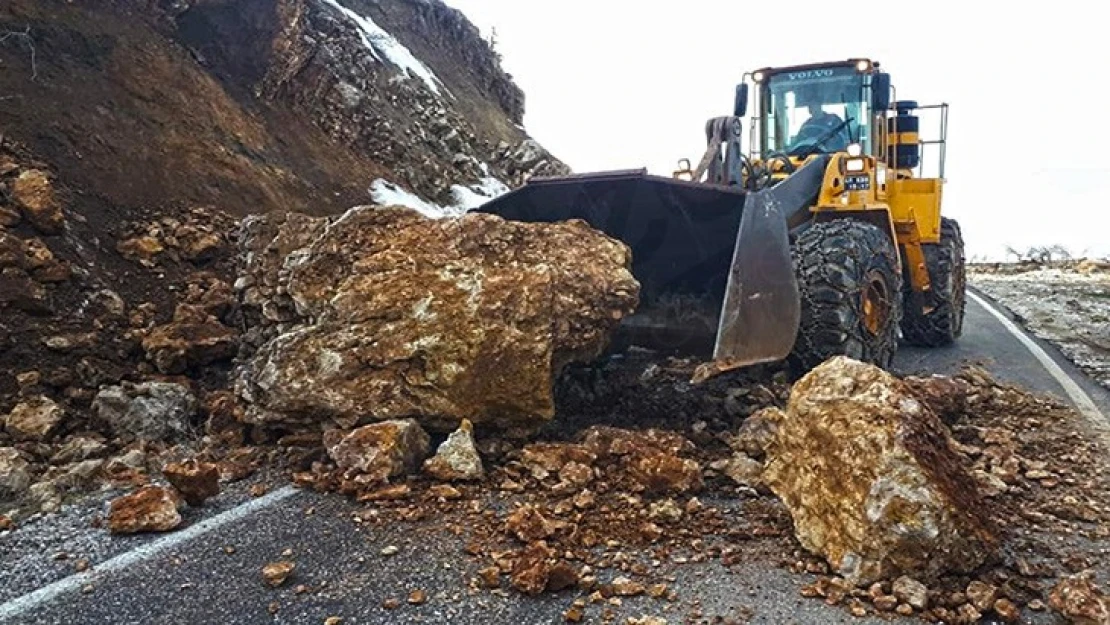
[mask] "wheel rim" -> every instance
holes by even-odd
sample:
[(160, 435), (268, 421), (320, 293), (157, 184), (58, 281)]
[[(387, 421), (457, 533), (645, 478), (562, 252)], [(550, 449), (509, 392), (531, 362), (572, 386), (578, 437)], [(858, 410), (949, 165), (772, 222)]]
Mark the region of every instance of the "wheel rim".
[(866, 286), (863, 292), (861, 305), (863, 325), (872, 336), (877, 336), (881, 334), (890, 313), (891, 307), (890, 300), (886, 283), (878, 272), (873, 272), (868, 275)]

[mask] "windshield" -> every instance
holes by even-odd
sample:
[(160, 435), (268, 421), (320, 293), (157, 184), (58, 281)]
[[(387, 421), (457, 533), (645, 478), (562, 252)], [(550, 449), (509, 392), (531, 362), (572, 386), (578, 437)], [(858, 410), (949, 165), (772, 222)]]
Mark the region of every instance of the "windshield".
[(767, 117), (765, 144), (770, 152), (783, 152), (793, 154), (843, 151), (853, 140), (862, 143), (865, 153), (869, 153), (869, 119), (862, 75), (852, 67), (838, 67), (782, 72), (774, 75), (769, 79), (764, 113)]

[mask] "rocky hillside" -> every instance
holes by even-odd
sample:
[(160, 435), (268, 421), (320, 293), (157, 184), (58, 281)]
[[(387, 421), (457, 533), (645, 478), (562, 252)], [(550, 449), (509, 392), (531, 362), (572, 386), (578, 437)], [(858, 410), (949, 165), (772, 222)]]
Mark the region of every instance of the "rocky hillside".
[(49, 457), (52, 443), (116, 431), (106, 421), (137, 416), (112, 397), (161, 405), (187, 391), (192, 399), (181, 404), (195, 428), (219, 411), (244, 322), (234, 292), (238, 222), (247, 215), (294, 212), (314, 216), (338, 215), (357, 205), (405, 203), (436, 213), (458, 212), (533, 175), (568, 171), (523, 131), (524, 95), (499, 65), (499, 58), (462, 13), (434, 0), (104, 0), (93, 3), (62, 0), (6, 0), (0, 4), (0, 422), (0, 447), (14, 443), (32, 462)]

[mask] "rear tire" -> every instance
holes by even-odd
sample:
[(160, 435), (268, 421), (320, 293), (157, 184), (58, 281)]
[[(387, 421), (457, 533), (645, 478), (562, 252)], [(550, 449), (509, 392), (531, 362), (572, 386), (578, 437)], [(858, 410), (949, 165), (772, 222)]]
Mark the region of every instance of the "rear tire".
[(908, 345), (934, 347), (949, 345), (961, 336), (965, 311), (966, 285), (964, 243), (958, 222), (948, 218), (941, 218), (941, 239), (939, 244), (926, 244), (922, 246), (933, 289), (935, 308), (930, 312), (925, 314), (915, 302), (913, 290), (908, 284), (905, 291), (905, 313), (902, 323), (902, 335)]
[(791, 366), (798, 374), (802, 374), (832, 357), (842, 355), (888, 369), (897, 347), (898, 330), (902, 312), (902, 279), (898, 267), (897, 251), (888, 235), (876, 225), (848, 218), (813, 224), (799, 236), (792, 250), (801, 298), (801, 322), (793, 351), (789, 358)]

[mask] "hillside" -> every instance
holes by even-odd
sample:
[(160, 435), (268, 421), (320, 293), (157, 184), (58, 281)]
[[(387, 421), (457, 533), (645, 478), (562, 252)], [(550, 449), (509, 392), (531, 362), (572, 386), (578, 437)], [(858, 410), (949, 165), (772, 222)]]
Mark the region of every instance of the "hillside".
[[(458, 210), (536, 174), (564, 172), (567, 168), (530, 138), (523, 128), (524, 95), (500, 66), (498, 56), (464, 15), (436, 0), (104, 0), (93, 3), (58, 0), (10, 0), (0, 4), (0, 366), (0, 415), (28, 397), (47, 397), (75, 416), (60, 434), (81, 430), (95, 394), (105, 385), (186, 373), (206, 389), (224, 387), (239, 319), (234, 299), (236, 226), (241, 217), (279, 211), (332, 216), (360, 204), (390, 203), (402, 198), (440, 210)], [(205, 355), (182, 362), (181, 352), (201, 345)]]

